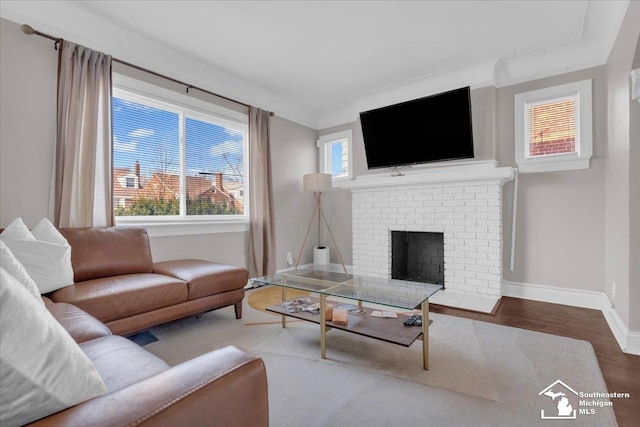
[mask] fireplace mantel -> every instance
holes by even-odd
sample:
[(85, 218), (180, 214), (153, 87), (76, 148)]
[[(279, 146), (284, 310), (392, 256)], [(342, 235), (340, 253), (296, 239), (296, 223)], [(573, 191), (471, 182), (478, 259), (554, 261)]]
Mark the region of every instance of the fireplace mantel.
[(398, 176), (391, 176), (391, 172), (361, 175), (355, 180), (334, 182), (334, 187), (345, 189), (355, 192), (376, 190), (381, 189), (454, 186), (477, 185), (485, 184), (489, 185), (496, 184), (501, 185), (514, 179), (514, 169), (510, 167), (498, 167), (495, 161), (481, 161), (449, 166), (442, 166), (425, 169), (403, 171), (404, 175)]

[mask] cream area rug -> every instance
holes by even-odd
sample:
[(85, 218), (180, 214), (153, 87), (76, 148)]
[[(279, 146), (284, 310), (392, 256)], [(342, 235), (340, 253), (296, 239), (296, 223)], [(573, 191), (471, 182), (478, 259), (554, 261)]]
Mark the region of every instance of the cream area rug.
[[(431, 314), (430, 339), (430, 370), (422, 370), (422, 347), (419, 341), (407, 348), (335, 330), (327, 333), (327, 359), (320, 359), (319, 326), (304, 321), (290, 322), (284, 330), (275, 317), (245, 304), (242, 320), (235, 320), (232, 307), (208, 313), (198, 319), (192, 318), (166, 324), (150, 330), (159, 340), (144, 347), (173, 365), (211, 350), (233, 344), (259, 354), (264, 360), (268, 376), (270, 422), (272, 426), (384, 426), (409, 425), (432, 426), (508, 426), (551, 425), (570, 421), (541, 419), (541, 416), (558, 416), (558, 404), (563, 397), (575, 412), (575, 426), (616, 426), (612, 407), (588, 407), (596, 412), (591, 415), (580, 414), (579, 397), (572, 392), (607, 392), (592, 346), (586, 342), (443, 315)], [(553, 383), (552, 393), (564, 393), (553, 398), (543, 393)]]

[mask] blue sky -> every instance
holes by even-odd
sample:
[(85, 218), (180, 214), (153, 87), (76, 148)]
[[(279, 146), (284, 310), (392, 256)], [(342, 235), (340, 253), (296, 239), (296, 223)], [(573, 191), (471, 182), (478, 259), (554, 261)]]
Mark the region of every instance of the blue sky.
[(343, 173), (342, 160), (342, 144), (331, 144), (331, 174), (334, 176), (339, 175)]
[[(142, 174), (148, 176), (156, 170), (177, 173), (179, 166), (179, 114), (162, 110), (114, 97), (113, 102), (114, 167), (132, 168), (136, 160), (140, 162)], [(222, 172), (230, 176), (236, 175), (234, 171), (242, 162), (242, 133), (209, 123), (187, 117), (185, 120), (186, 136), (185, 142), (187, 175), (196, 175), (200, 172)]]

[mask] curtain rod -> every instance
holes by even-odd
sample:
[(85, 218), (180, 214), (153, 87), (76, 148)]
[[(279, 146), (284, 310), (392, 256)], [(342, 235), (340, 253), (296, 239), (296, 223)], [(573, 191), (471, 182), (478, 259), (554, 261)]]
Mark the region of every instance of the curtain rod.
[[(189, 93), (189, 89), (194, 89), (210, 95), (250, 108), (251, 105), (236, 100), (211, 91), (206, 90), (159, 73), (139, 66), (116, 58), (112, 57), (112, 61), (119, 63), (124, 65), (147, 73), (184, 86), (186, 87), (186, 93)], [(21, 27), (22, 32), (28, 35), (37, 35), (52, 40), (56, 43), (56, 49), (58, 44), (64, 39), (54, 37), (50, 35), (40, 32), (34, 29), (30, 25), (24, 24)], [(269, 112), (270, 116), (274, 116), (274, 112)]]

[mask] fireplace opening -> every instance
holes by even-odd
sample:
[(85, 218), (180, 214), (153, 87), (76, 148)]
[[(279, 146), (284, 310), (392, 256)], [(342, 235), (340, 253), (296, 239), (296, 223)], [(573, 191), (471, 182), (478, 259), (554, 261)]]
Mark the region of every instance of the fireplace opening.
[(391, 231), (392, 246), (391, 265), (391, 278), (395, 279), (439, 284), (444, 286), (444, 234), (435, 232), (425, 232)]

